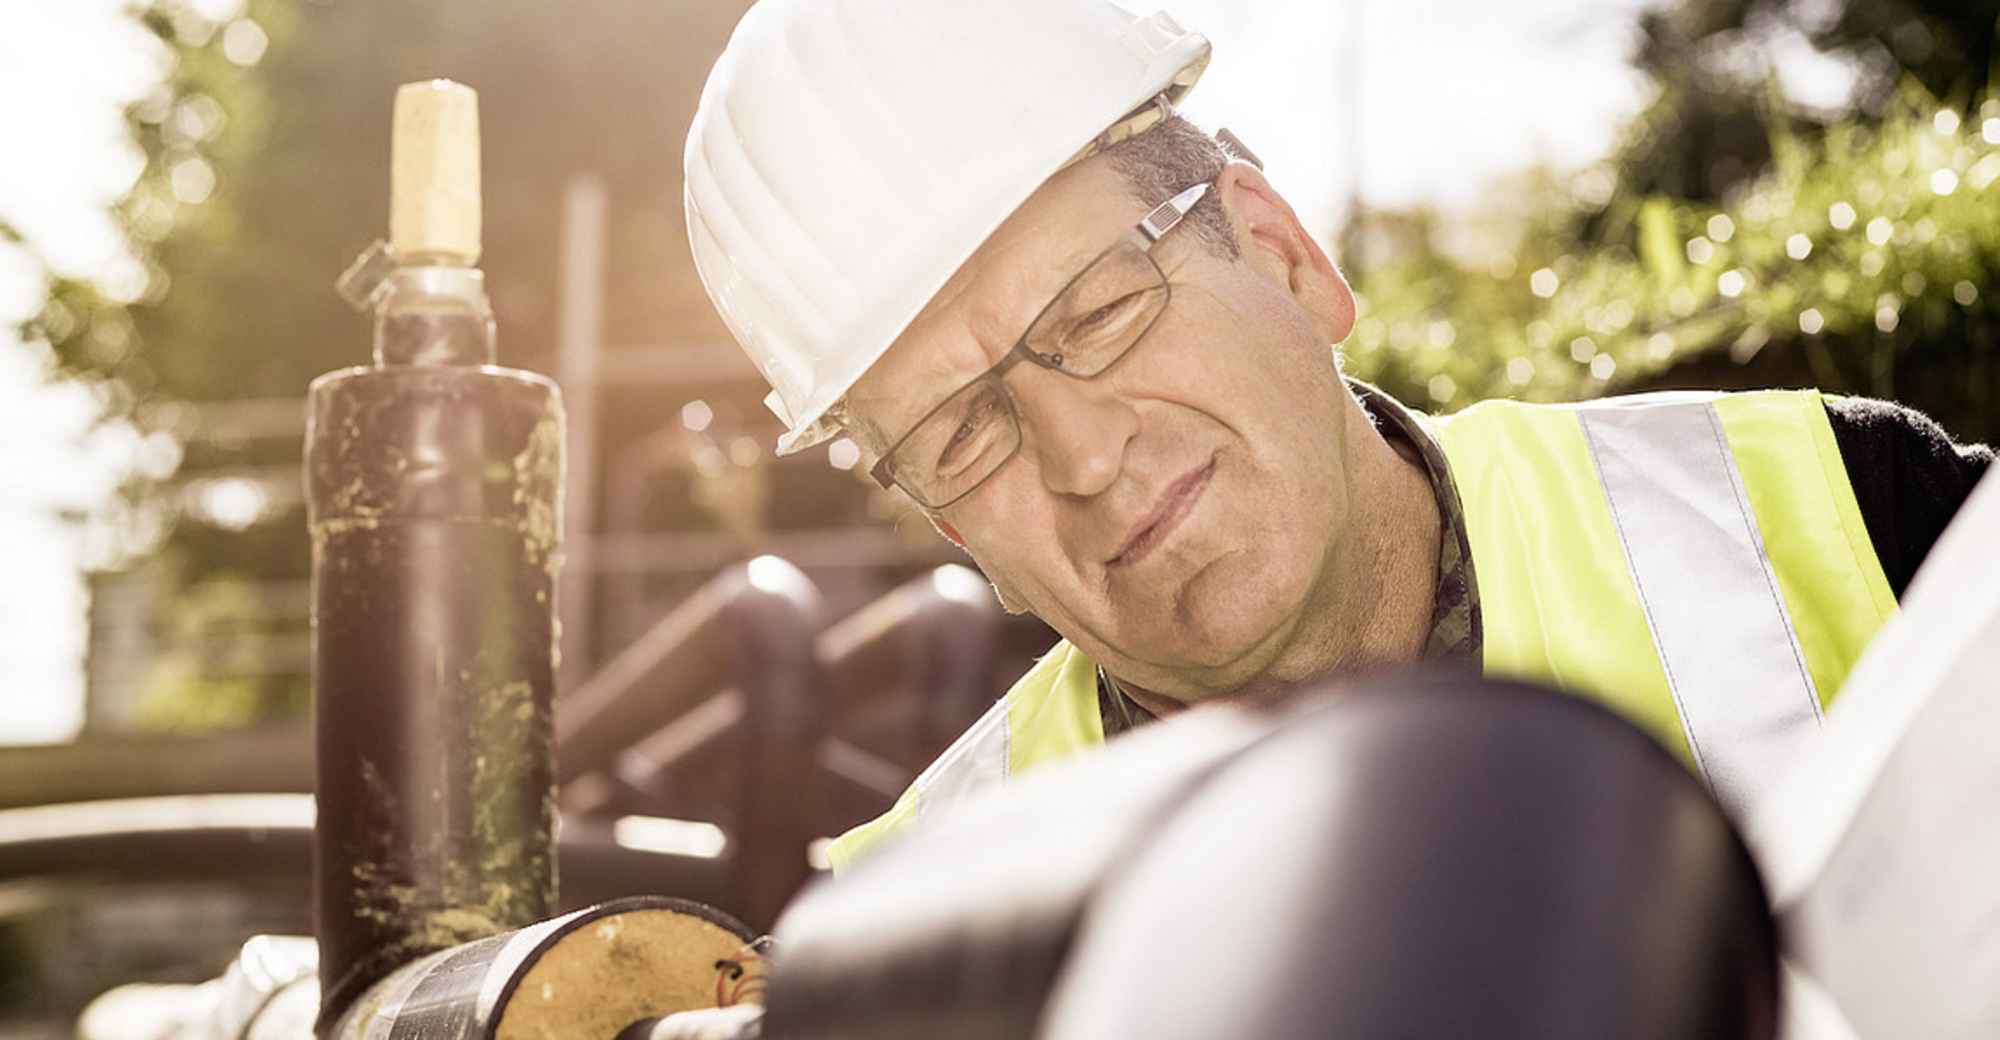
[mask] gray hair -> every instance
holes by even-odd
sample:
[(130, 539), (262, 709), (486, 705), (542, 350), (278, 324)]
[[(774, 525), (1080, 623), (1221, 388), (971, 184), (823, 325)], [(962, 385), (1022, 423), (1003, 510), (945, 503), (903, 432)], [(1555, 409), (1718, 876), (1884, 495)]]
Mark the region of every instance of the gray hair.
[[(1195, 184), (1216, 180), (1230, 159), (1229, 153), (1215, 139), (1179, 114), (1171, 114), (1143, 131), (1110, 144), (1097, 153), (1124, 179), (1129, 193), (1143, 204), (1153, 205)], [(1188, 226), (1210, 251), (1229, 259), (1239, 255), (1236, 237), (1216, 192), (1210, 192), (1187, 215)]]

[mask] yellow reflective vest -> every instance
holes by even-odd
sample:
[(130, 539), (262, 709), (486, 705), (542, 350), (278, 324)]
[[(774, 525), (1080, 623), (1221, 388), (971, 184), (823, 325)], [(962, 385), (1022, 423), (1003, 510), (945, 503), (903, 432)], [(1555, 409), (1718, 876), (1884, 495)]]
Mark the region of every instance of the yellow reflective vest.
[[(1463, 512), (1483, 622), (1483, 669), (1490, 675), (1540, 682), (1603, 702), (1644, 728), (1698, 770), (1722, 805), (1740, 819), (1820, 721), (1823, 710), (1896, 602), (1862, 520), (1819, 393), (1762, 391), (1746, 393), (1679, 392), (1637, 395), (1572, 405), (1487, 402), (1427, 424), (1443, 449)], [(916, 780), (888, 813), (843, 835), (829, 850), (836, 870), (901, 827), (1019, 772), (1103, 743), (1094, 663), (1065, 641), (1059, 644)]]

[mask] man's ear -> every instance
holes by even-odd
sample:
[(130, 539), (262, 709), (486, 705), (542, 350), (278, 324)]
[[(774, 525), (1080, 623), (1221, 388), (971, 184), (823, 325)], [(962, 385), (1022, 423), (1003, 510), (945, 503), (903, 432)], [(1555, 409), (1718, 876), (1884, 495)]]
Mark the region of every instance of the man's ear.
[(1291, 205), (1279, 194), (1255, 165), (1239, 160), (1231, 160), (1217, 179), (1218, 193), (1231, 220), (1242, 255), (1255, 268), (1284, 288), (1319, 322), (1329, 344), (1345, 341), (1353, 327), (1357, 313), (1351, 288), (1316, 239), (1303, 227)]

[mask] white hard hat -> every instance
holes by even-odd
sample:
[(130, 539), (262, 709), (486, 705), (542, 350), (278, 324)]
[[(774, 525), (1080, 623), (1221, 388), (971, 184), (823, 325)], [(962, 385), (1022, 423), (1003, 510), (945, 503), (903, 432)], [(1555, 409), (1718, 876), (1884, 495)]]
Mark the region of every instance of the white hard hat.
[(766, 402), (788, 426), (778, 450), (798, 451), (836, 433), (826, 414), (996, 227), (1046, 180), (1113, 124), (1159, 95), (1177, 102), (1207, 64), (1209, 44), (1162, 13), (1142, 19), (1104, 0), (759, 0), (743, 17), (707, 82), (685, 146), (686, 209), (694, 261), (710, 296), (739, 343), (774, 389)]

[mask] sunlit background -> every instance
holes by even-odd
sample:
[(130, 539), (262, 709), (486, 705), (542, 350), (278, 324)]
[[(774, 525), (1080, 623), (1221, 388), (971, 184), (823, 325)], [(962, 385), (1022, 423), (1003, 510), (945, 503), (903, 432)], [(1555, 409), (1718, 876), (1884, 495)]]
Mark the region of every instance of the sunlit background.
[[(1188, 0), (1169, 9), (1216, 42), (1216, 59), (1189, 105), (1194, 119), (1233, 129), (1261, 155), (1311, 225), (1331, 233), (1357, 198), (1368, 206), (1474, 208), (1491, 177), (1544, 164), (1568, 172), (1602, 158), (1647, 98), (1648, 86), (1630, 64), (1640, 0), (1539, 0), (1504, 6), (1461, 0), (1335, 4), (1306, 0)], [(0, 135), (14, 156), (0, 165), (0, 214), (26, 246), (0, 242), (0, 325), (17, 326), (42, 309), (41, 271), (92, 282), (113, 300), (145, 297), (147, 261), (113, 213), (147, 168), (124, 113), (158, 101), (175, 64), (169, 48), (143, 27), (127, 0), (4, 0), (0, 5)], [(14, 480), (0, 508), (0, 547), (10, 579), (0, 586), (0, 662), (11, 710), (0, 715), (0, 742), (68, 739), (83, 723), (86, 594), (80, 571), (121, 555), (91, 516), (122, 508), (111, 501), (122, 475), (170, 478), (182, 454), (168, 432), (143, 433), (121, 422), (94, 427), (108, 391), (50, 377), (49, 348), (0, 331), (0, 447)], [(154, 5), (227, 62), (254, 69), (269, 46), (268, 36), (240, 0), (193, 0)], [(192, 138), (164, 175), (175, 203), (199, 208), (217, 188), (217, 173), (201, 152), (209, 136), (230, 133), (193, 106), (174, 116)], [(256, 490), (238, 482), (209, 486), (199, 504), (226, 525), (257, 515)], [(1795, 65), (1802, 80), (1825, 94), (1824, 72), (1807, 47)], [(96, 346), (91, 361), (106, 372), (140, 343)], [(533, 128), (506, 124), (504, 113), (488, 113), (488, 134), (531, 133)], [(322, 256), (328, 284), (348, 257)]]
[[(958, 555), (856, 475), (846, 446), (773, 460), (776, 425), (693, 279), (679, 206), (679, 145), (700, 82), (744, 0), (0, 0), (0, 651), (0, 744), (98, 747), (239, 733), (297, 737), (309, 709), (307, 556), (299, 470), (305, 385), (318, 374), (368, 359), (369, 324), (334, 295), (334, 277), (386, 227), (388, 117), (396, 83), (445, 75), (480, 89), (485, 143), (486, 259), (505, 363), (559, 375), (580, 321), (602, 384), (566, 385), (573, 421), (591, 430), (586, 527), (568, 532), (579, 569), (566, 598), (563, 689), (571, 689), (725, 567), (769, 553), (797, 564), (840, 618)], [(1172, 0), (1169, 9), (1216, 44), (1187, 114), (1244, 139), (1355, 282), (1363, 310), (1345, 351), (1350, 369), (1420, 408), (1446, 411), (1489, 396), (1560, 399), (1666, 386), (1806, 385), (1908, 400), (1968, 439), (2000, 438), (2000, 365), (1991, 288), (2000, 253), (2000, 109), (1988, 84), (2000, 0)], [(579, 241), (603, 260), (603, 275), (577, 291), (561, 256)], [(1008, 623), (1006, 647), (1028, 655), (1048, 637), (1030, 622)], [(631, 847), (658, 843), (679, 824), (626, 823)]]

